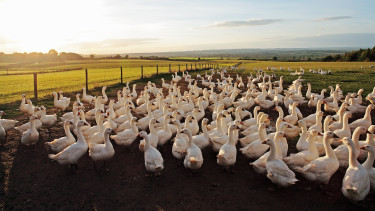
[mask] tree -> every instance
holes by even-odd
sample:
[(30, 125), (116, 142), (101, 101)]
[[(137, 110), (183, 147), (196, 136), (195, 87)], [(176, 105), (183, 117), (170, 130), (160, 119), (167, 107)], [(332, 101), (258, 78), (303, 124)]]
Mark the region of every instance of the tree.
[(277, 61), (278, 58), (275, 56), (273, 58), (274, 61)]
[(48, 54), (50, 55), (57, 56), (58, 54), (58, 52), (54, 49), (50, 49), (52, 50), (49, 50)]
[(90, 54), (90, 59), (94, 59), (95, 57), (95, 55), (94, 54)]
[(125, 59), (128, 59), (130, 57), (127, 55), (125, 55)]

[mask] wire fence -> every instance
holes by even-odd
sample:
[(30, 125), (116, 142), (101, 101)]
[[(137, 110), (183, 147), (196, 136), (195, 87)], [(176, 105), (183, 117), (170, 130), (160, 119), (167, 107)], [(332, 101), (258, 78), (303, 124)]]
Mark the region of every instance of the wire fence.
[(212, 63), (178, 64), (168, 64), (164, 63), (153, 66), (127, 67), (112, 68), (90, 69), (82, 69), (56, 72), (36, 73), (32, 73), (13, 75), (0, 75), (0, 104), (11, 103), (20, 100), (22, 94), (26, 94), (27, 98), (32, 98), (36, 99), (50, 96), (52, 91), (74, 92), (79, 91), (84, 87), (89, 90), (98, 87), (107, 86), (126, 82), (141, 78), (151, 77), (153, 75), (168, 73), (180, 72), (188, 70), (200, 70), (218, 67), (218, 65)]

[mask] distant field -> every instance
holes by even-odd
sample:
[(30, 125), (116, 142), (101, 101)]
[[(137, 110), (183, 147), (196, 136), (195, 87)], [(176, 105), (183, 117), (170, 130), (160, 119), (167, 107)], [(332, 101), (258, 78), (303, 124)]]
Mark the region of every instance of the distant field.
[[(300, 70), (300, 67), (306, 71), (302, 78), (307, 82), (311, 83), (313, 91), (318, 92), (324, 88), (328, 89), (328, 86), (335, 86), (338, 82), (344, 92), (357, 92), (360, 88), (364, 88), (364, 95), (366, 95), (372, 91), (375, 84), (375, 68), (369, 68), (369, 66), (374, 65), (375, 62), (276, 62), (242, 61), (243, 63), (239, 66), (245, 68), (244, 73), (255, 73), (254, 68), (266, 70), (267, 67), (273, 67), (277, 68), (276, 75), (279, 76), (284, 75), (285, 82), (290, 82), (296, 79), (299, 76), (291, 76), (289, 71), (287, 69), (288, 67), (294, 70)], [(332, 70), (332, 75), (321, 75), (310, 73), (308, 69), (313, 69), (316, 71), (320, 68), (325, 71)], [(281, 66), (284, 70), (283, 71), (279, 70)]]
[[(34, 64), (28, 64), (18, 67), (17, 64), (6, 64), (12, 66), (8, 69), (10, 74), (15, 73), (24, 75), (6, 75), (6, 70), (0, 70), (0, 96), (0, 104), (13, 102), (20, 99), (21, 94), (25, 93), (29, 99), (34, 97), (33, 88), (33, 76), (31, 73), (38, 72), (38, 97), (42, 98), (46, 96), (50, 96), (51, 92), (61, 90), (64, 92), (69, 92), (78, 91), (85, 86), (85, 73), (84, 69), (87, 68), (88, 72), (89, 89), (100, 86), (115, 84), (120, 83), (120, 78), (121, 74), (120, 67), (123, 67), (123, 82), (134, 80), (140, 78), (141, 74), (141, 66), (143, 66), (143, 72), (144, 76), (148, 77), (156, 73), (156, 66), (158, 65), (159, 73), (165, 73), (169, 72), (169, 64), (171, 67), (171, 72), (187, 69), (204, 68), (205, 63), (208, 68), (208, 62), (189, 62), (157, 60), (86, 60), (80, 61), (63, 63), (53, 62)], [(224, 63), (221, 65), (232, 65), (232, 63)], [(5, 65), (0, 63), (0, 67)]]
[[(8, 64), (0, 63), (0, 67), (9, 66), (9, 74), (14, 73), (29, 73), (38, 72), (38, 91), (39, 99), (50, 95), (52, 91), (74, 92), (78, 91), (85, 86), (85, 73), (84, 69), (88, 68), (89, 89), (100, 86), (115, 84), (120, 83), (120, 67), (123, 66), (123, 82), (134, 80), (140, 78), (141, 72), (141, 65), (143, 65), (143, 70), (146, 77), (156, 73), (156, 65), (159, 65), (159, 73), (167, 73), (171, 64), (171, 72), (178, 71), (180, 65), (181, 71), (192, 67), (194, 70), (196, 64), (198, 69), (201, 65), (208, 64), (208, 61), (177, 61), (155, 60), (83, 60), (64, 63), (58, 62), (53, 62), (21, 65), (6, 63)], [(355, 92), (360, 88), (365, 88), (365, 94), (370, 93), (375, 85), (375, 69), (370, 69), (368, 65), (374, 65), (374, 62), (334, 62), (330, 63), (316, 62), (271, 62), (244, 60), (217, 60), (210, 60), (209, 63), (222, 66), (232, 66), (241, 62), (239, 67), (245, 68), (237, 72), (248, 75), (250, 73), (255, 74), (254, 68), (266, 70), (267, 67), (274, 67), (278, 69), (274, 73), (279, 76), (284, 74), (287, 84), (299, 76), (291, 76), (287, 69), (289, 67), (294, 70), (298, 70), (301, 66), (305, 71), (304, 79), (312, 84), (313, 89), (315, 92), (332, 85), (339, 83), (345, 92)], [(33, 90), (33, 74), (27, 74), (25, 75), (0, 75), (0, 104), (15, 102), (20, 99), (20, 95), (25, 93), (29, 99), (34, 97)], [(312, 69), (318, 70), (319, 67), (325, 70), (331, 69), (333, 75), (317, 75), (311, 73), (307, 70)], [(0, 74), (6, 74), (5, 69), (0, 69)], [(282, 72), (280, 66), (285, 69)], [(365, 69), (360, 69), (362, 65)]]

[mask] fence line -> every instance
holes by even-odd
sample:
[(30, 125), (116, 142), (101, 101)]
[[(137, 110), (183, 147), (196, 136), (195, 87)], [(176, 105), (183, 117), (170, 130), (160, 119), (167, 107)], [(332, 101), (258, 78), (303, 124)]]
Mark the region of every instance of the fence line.
[[(197, 70), (206, 70), (215, 66), (210, 63), (206, 64), (198, 63), (198, 67), (196, 63), (193, 70), (192, 64), (188, 68), (188, 64), (185, 65), (185, 70), (182, 70), (181, 65), (175, 66), (173, 71), (171, 64), (164, 66), (160, 66), (157, 64), (154, 66), (149, 66), (145, 67), (141, 64), (141, 71), (140, 75), (135, 73), (137, 72), (135, 67), (127, 68), (121, 66), (118, 68), (93, 69), (89, 71), (87, 68), (83, 69), (85, 77), (80, 76), (82, 73), (82, 69), (73, 71), (61, 72), (40, 73), (40, 78), (38, 77), (39, 73), (30, 73), (29, 75), (33, 75), (33, 89), (27, 86), (27, 81), (20, 79), (16, 75), (2, 76), (0, 77), (12, 77), (11, 82), (3, 84), (5, 90), (0, 92), (0, 104), (13, 102), (19, 100), (20, 96), (20, 93), (25, 93), (28, 95), (33, 94), (36, 101), (40, 97), (44, 97), (49, 95), (51, 91), (55, 91), (58, 89), (70, 92), (80, 90), (80, 88), (85, 87), (87, 91), (91, 88), (118, 83), (123, 84), (125, 78), (128, 80), (134, 80), (138, 78), (143, 79), (152, 75), (159, 75), (160, 73), (167, 73)], [(13, 86), (18, 88), (17, 90), (13, 90), (6, 87)], [(116, 77), (118, 73), (119, 70), (120, 76)], [(8, 82), (7, 78), (3, 79)], [(124, 78), (124, 72), (125, 70), (125, 77)], [(28, 75), (26, 73), (24, 77)], [(0, 89), (2, 88), (0, 83)]]

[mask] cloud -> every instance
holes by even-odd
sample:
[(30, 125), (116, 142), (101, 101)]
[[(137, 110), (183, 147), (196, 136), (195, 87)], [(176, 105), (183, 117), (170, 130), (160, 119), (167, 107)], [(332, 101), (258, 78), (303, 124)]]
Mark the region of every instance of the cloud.
[(354, 17), (348, 16), (334, 16), (332, 17), (326, 17), (313, 20), (313, 21), (317, 22), (324, 21), (330, 21), (334, 20), (349, 19)]
[(77, 43), (77, 46), (75, 47), (84, 48), (116, 48), (127, 47), (132, 46), (146, 44), (157, 40), (159, 39), (153, 38), (129, 38), (127, 39), (111, 39), (95, 42), (87, 42)]
[(245, 27), (262, 25), (266, 25), (281, 21), (284, 19), (249, 19), (251, 20), (241, 21), (227, 21), (215, 23), (211, 25), (200, 27), (198, 28), (220, 28), (239, 27)]

